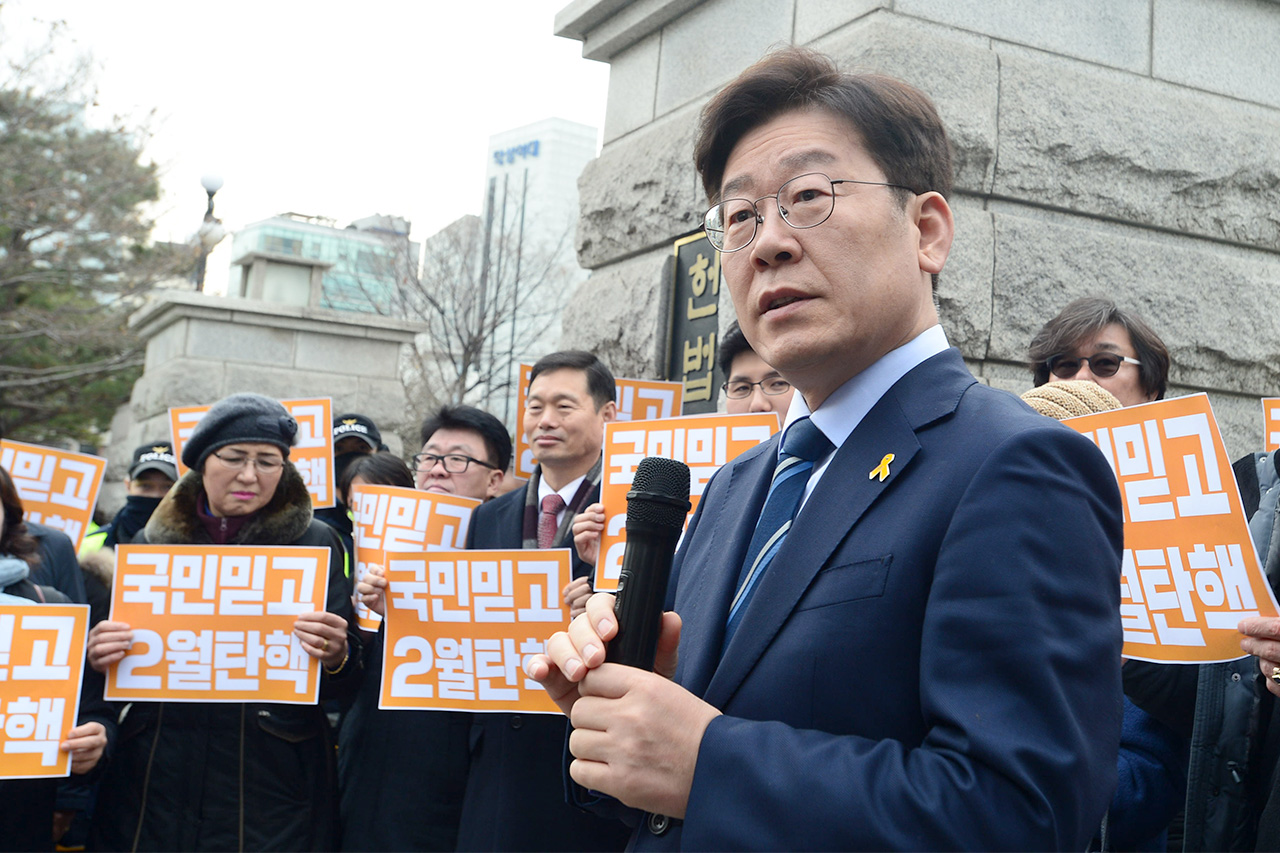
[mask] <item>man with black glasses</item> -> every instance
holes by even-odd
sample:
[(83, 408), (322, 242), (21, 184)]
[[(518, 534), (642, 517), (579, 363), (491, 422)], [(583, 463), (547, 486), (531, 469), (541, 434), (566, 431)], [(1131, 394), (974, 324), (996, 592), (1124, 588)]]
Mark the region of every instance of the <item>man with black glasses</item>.
[(470, 406), (444, 406), (422, 424), (421, 435), (423, 443), (420, 452), (411, 459), (416, 487), (421, 490), (486, 500), (497, 496), (504, 474), (511, 460), (512, 448), (511, 439), (501, 421), (489, 413)]

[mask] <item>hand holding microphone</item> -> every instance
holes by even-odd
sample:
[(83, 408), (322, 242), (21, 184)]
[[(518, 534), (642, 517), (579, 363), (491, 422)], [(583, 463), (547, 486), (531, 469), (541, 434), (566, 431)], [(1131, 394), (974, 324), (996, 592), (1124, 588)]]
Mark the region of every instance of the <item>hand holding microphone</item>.
[(632, 491), (628, 494), (627, 537), (618, 594), (598, 593), (588, 599), (585, 614), (574, 619), (565, 631), (557, 632), (547, 642), (545, 654), (533, 656), (525, 671), (543, 686), (566, 714), (578, 698), (578, 684), (587, 671), (609, 661), (653, 671), (657, 648), (661, 642), (663, 661), (670, 657), (670, 669), (674, 670), (674, 653), (679, 634), (679, 618), (674, 613), (662, 614), (674, 553), (687, 515), (690, 474), (684, 463), (648, 456), (637, 465)]

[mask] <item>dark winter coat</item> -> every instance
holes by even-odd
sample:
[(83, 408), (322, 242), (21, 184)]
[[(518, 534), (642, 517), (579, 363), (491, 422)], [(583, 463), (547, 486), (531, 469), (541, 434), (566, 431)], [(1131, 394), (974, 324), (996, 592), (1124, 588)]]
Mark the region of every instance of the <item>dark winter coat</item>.
[[(122, 709), (118, 749), (103, 781), (93, 828), (93, 847), (108, 850), (331, 850), (336, 844), (337, 791), (332, 732), (321, 706), (256, 703), (134, 703)], [(344, 574), (342, 545), (330, 527), (313, 520), (309, 495), (295, 467), (286, 464), (273, 499), (240, 528), (229, 544), (328, 546), (330, 551), (327, 609), (352, 621), (350, 588)], [(197, 503), (204, 490), (199, 473), (189, 472), (163, 500), (135, 542), (158, 544), (210, 544), (210, 537), (197, 515)], [(321, 675), (321, 699), (333, 697), (355, 686), (360, 654), (359, 639), (349, 630), (350, 658), (337, 676)]]
[[(52, 825), (57, 795), (64, 780), (56, 778), (0, 780), (0, 851), (22, 851), (53, 850)], [(102, 676), (86, 670), (77, 719), (79, 724), (96, 721), (104, 725), (109, 741), (99, 765), (105, 763), (115, 738), (114, 716), (108, 704), (102, 700)], [(26, 579), (0, 590), (1, 592), (35, 602), (67, 603), (67, 597), (51, 587), (39, 587)]]
[(342, 838), (341, 849), (369, 851), (454, 851), (457, 840), (459, 819), (467, 780), (472, 714), (460, 712), (416, 710), (379, 710), (384, 635), (381, 631), (366, 644), (362, 686), (343, 722), (339, 740)]

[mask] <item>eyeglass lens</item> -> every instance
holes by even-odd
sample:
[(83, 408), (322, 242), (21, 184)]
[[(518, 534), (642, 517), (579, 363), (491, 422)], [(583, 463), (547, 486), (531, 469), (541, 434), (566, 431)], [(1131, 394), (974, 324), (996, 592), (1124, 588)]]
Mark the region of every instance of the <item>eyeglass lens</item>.
[[(809, 228), (821, 224), (830, 216), (834, 207), (834, 194), (832, 180), (819, 172), (799, 176), (785, 183), (776, 194), (758, 199), (775, 198), (781, 215), (788, 224), (796, 228)], [(731, 252), (743, 248), (751, 242), (755, 235), (760, 216), (757, 203), (747, 199), (736, 198), (723, 201), (707, 211), (704, 224), (708, 239), (720, 251)]]
[(250, 457), (246, 456), (228, 457), (215, 453), (214, 455), (229, 468), (242, 469), (251, 462), (260, 473), (272, 473), (280, 470), (284, 464), (282, 459), (271, 457)]
[(421, 472), (426, 472), (435, 466), (437, 462), (441, 462), (446, 473), (464, 473), (468, 468), (471, 461), (469, 457), (461, 455), (452, 455), (438, 456), (431, 454), (420, 454), (413, 457), (415, 469)]
[(1104, 378), (1115, 375), (1123, 362), (1120, 356), (1106, 353), (1099, 353), (1092, 357), (1070, 358), (1065, 357), (1055, 359), (1050, 368), (1051, 372), (1058, 378), (1071, 378), (1079, 372), (1082, 362), (1088, 362), (1091, 372), (1096, 376)]
[(786, 393), (791, 387), (790, 383), (780, 378), (775, 378), (759, 382), (752, 383), (744, 382), (738, 382), (726, 383), (724, 387), (727, 396), (731, 399), (742, 399), (750, 396), (753, 392), (754, 387), (759, 386), (765, 395), (774, 396)]

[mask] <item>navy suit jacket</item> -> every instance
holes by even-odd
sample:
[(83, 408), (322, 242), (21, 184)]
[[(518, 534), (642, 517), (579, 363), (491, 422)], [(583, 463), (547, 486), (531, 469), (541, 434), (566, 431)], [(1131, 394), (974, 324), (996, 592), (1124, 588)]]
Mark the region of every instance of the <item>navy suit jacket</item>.
[[(722, 659), (721, 648), (728, 603), (775, 465), (777, 438), (720, 470), (706, 489), (676, 561), (668, 602), (684, 619), (676, 681), (722, 711), (703, 735), (684, 821), (642, 820), (634, 843), (641, 849), (927, 849), (1085, 849), (1114, 791), (1121, 716), (1119, 585), (1122, 521), (1117, 482), (1103, 457), (1085, 437), (1031, 410), (1013, 395), (977, 384), (953, 349), (918, 365), (884, 395), (835, 455), (758, 587)], [(887, 453), (895, 454), (886, 481), (869, 477)]]
[[(623, 850), (631, 831), (618, 822), (595, 815), (566, 803), (563, 772), (566, 721), (562, 715), (480, 713), (472, 715), (470, 767), (457, 843), (460, 850), (567, 851)], [(523, 545), (523, 524), (526, 488), (533, 488), (532, 482), (524, 489), (517, 489), (476, 508), (469, 529), (467, 547), (479, 549), (520, 549)], [(591, 574), (593, 568), (579, 559), (570, 537), (566, 544), (572, 551), (572, 573), (575, 578)], [(589, 498), (589, 503), (599, 499), (598, 488)]]

